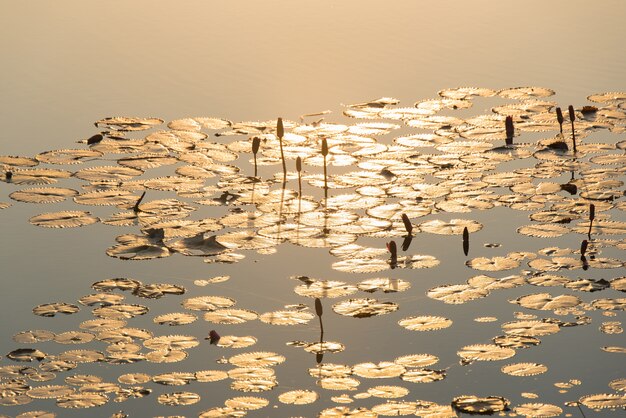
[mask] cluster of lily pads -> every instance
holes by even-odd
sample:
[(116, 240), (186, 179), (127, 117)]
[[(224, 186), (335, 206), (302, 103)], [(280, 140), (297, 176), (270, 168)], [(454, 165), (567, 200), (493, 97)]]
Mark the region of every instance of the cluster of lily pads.
[[(419, 101), (410, 107), (399, 107), (397, 99), (385, 98), (345, 106), (343, 115), (357, 122), (343, 124), (324, 121), (328, 112), (304, 115), (297, 121), (236, 122), (212, 117), (193, 117), (168, 122), (155, 118), (111, 117), (95, 122), (100, 133), (82, 141), (81, 147), (43, 152), (34, 157), (0, 156), (1, 176), (17, 204), (53, 204), (71, 199), (79, 208), (45, 213), (30, 218), (30, 224), (47, 228), (73, 228), (99, 223), (124, 230), (106, 251), (106, 255), (124, 260), (147, 260), (178, 255), (204, 258), (205, 263), (239, 263), (252, 251), (271, 256), (281, 244), (328, 249), (334, 271), (355, 274), (391, 274), (394, 269), (434, 269), (442, 262), (432, 255), (411, 253), (412, 240), (431, 234), (449, 236), (455, 246), (461, 236), (466, 256), (472, 234), (489, 227), (471, 218), (472, 213), (500, 208), (528, 212), (529, 224), (516, 229), (519, 235), (539, 240), (572, 235), (572, 248), (547, 246), (536, 252), (512, 252), (491, 257), (470, 257), (465, 265), (476, 274), (462, 283), (444, 283), (425, 291), (428, 298), (452, 305), (468, 303), (500, 290), (525, 286), (563, 288), (563, 292), (532, 292), (509, 301), (528, 310), (560, 316), (573, 315), (572, 321), (519, 311), (490, 342), (461, 346), (457, 352), (460, 364), (511, 359), (520, 350), (539, 346), (541, 338), (592, 322), (587, 312), (596, 310), (611, 318), (625, 311), (626, 298), (615, 296), (626, 290), (625, 260), (602, 255), (605, 249), (615, 254), (625, 249), (626, 221), (611, 219), (626, 210), (623, 178), (626, 171), (626, 140), (605, 140), (626, 132), (626, 93), (600, 93), (587, 97), (592, 104), (569, 110), (571, 126), (569, 132), (550, 88), (520, 87), (511, 89), (459, 88), (441, 90), (437, 99)], [(121, 374), (115, 384), (94, 375), (75, 374), (64, 377), (64, 384), (39, 385), (88, 363), (126, 364), (182, 362), (200, 342), (191, 335), (165, 334), (128, 326), (130, 319), (149, 314), (148, 306), (126, 302), (126, 292), (137, 298), (153, 299), (187, 293), (182, 285), (163, 283), (145, 284), (127, 277), (94, 282), (94, 293), (79, 297), (78, 303), (54, 302), (34, 307), (34, 314), (44, 317), (68, 315), (90, 306), (95, 318), (80, 323), (78, 330), (55, 333), (45, 330), (22, 331), (14, 336), (15, 343), (29, 345), (7, 353), (6, 360), (37, 365), (0, 365), (0, 406), (24, 405), (39, 399), (53, 399), (59, 408), (86, 408), (150, 396), (150, 385), (183, 386), (196, 382), (229, 381), (233, 391), (261, 393), (280, 387), (273, 367), (289, 360), (287, 356), (269, 351), (248, 351), (219, 359), (220, 368), (193, 372)], [(321, 340), (286, 342), (315, 355), (318, 365), (307, 370), (321, 391), (356, 392), (330, 398), (339, 405), (319, 411), (321, 417), (415, 415), (429, 418), (511, 411), (509, 399), (501, 396), (464, 395), (451, 398), (449, 404), (405, 400), (412, 390), (400, 384), (438, 382), (456, 370), (449, 367), (429, 368), (440, 360), (435, 354), (411, 353), (393, 359), (349, 365), (324, 362), (324, 355), (347, 350), (343, 343), (324, 340), (321, 300), (343, 298), (330, 306), (334, 314), (363, 319), (395, 312), (401, 306), (397, 299), (384, 300), (368, 297), (377, 291), (391, 297), (415, 287), (411, 282), (393, 277), (370, 277), (354, 282), (314, 278), (295, 275), (295, 294), (315, 301), (315, 316), (303, 302), (264, 314), (238, 307), (232, 297), (206, 294), (182, 300), (182, 311), (153, 316), (156, 325), (181, 327), (195, 323), (199, 316), (216, 327), (256, 321), (278, 326), (302, 326), (319, 317)], [(258, 396), (237, 396), (201, 412), (200, 417), (241, 416), (271, 404), (270, 399)], [(609, 381), (612, 392), (584, 395), (567, 406), (597, 409), (626, 407), (625, 378)], [(408, 331), (429, 332), (450, 328), (454, 321), (439, 315), (406, 315), (397, 324)], [(214, 331), (205, 342), (231, 351), (256, 345), (258, 336), (222, 335)], [(532, 417), (561, 416), (560, 406), (539, 402), (514, 405), (515, 414)], [(283, 391), (275, 398), (281, 404), (304, 405), (319, 401), (317, 391), (295, 389)], [(502, 366), (502, 373), (523, 378), (547, 372), (547, 365), (521, 361)], [(159, 404), (179, 407), (199, 403), (202, 396), (188, 390), (158, 395)], [(52, 341), (61, 344), (101, 344), (105, 347), (48, 354), (30, 345)], [(495, 105), (488, 114), (463, 118), (451, 115), (472, 108), (475, 99), (491, 98), (507, 103)], [(592, 269), (606, 270), (607, 279), (571, 278), (556, 273)], [(396, 379), (398, 385), (376, 385), (358, 393), (361, 379)], [(603, 334), (622, 334), (621, 321), (606, 321), (599, 328)], [(342, 405), (373, 397), (387, 400), (368, 408)], [(199, 288), (229, 280), (225, 275), (195, 282)], [(585, 302), (582, 294), (604, 291), (606, 296)], [(625, 354), (626, 347), (606, 346), (604, 352)], [(18, 416), (55, 416), (52, 412), (30, 411)], [(80, 182), (81, 189), (57, 186), (64, 181)], [(498, 318), (479, 317), (476, 322), (493, 322)], [(12, 205), (0, 201), (0, 210)]]

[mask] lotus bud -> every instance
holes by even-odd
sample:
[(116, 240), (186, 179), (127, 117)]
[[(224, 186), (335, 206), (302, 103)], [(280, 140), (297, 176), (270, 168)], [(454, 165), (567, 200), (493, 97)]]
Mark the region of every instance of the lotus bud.
[(316, 298), (315, 301), (315, 309), (317, 316), (321, 317), (323, 313), (323, 309), (321, 301), (319, 298)]
[(255, 136), (252, 141), (252, 151), (255, 156), (258, 152), (260, 147), (260, 138)]
[(402, 215), (402, 219), (403, 223), (408, 235), (411, 235), (413, 227), (409, 218), (406, 214), (403, 213)]
[(221, 337), (220, 336), (215, 330), (211, 330), (208, 338), (204, 338), (210, 340), (210, 344), (215, 345), (218, 343)]
[(467, 256), (469, 251), (469, 232), (467, 227), (464, 227), (463, 234), (463, 247), (464, 255)]
[(388, 243), (387, 244), (387, 248), (391, 255), (391, 259), (393, 263), (395, 263), (397, 259), (397, 247), (395, 241), (394, 242), (393, 240)]
[(557, 122), (558, 120), (559, 125), (563, 125), (562, 124), (564, 121), (564, 119), (561, 108), (559, 107), (557, 107), (556, 110)]
[(328, 155), (328, 146), (326, 138), (322, 139), (322, 154), (324, 157)]
[(103, 135), (101, 134), (97, 134), (95, 135), (94, 135), (87, 140), (87, 144), (90, 145), (98, 143), (103, 140)]
[(512, 143), (512, 139), (514, 136), (514, 130), (513, 119), (511, 116), (507, 116), (505, 120), (505, 127), (506, 131), (507, 143)]
[(282, 139), (284, 135), (284, 128), (282, 118), (279, 117), (277, 121), (277, 134), (278, 138)]

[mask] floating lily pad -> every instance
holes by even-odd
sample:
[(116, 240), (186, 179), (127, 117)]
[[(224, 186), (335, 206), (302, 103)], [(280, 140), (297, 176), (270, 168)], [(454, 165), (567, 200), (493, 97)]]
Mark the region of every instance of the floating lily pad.
[(561, 408), (555, 405), (542, 403), (526, 403), (518, 405), (514, 409), (515, 413), (522, 415), (526, 417), (549, 417), (560, 416), (563, 412)]
[(60, 202), (70, 197), (76, 196), (78, 192), (72, 189), (62, 188), (33, 188), (17, 191), (12, 193), (8, 196), (14, 200), (22, 202), (43, 204)]
[(153, 319), (154, 322), (161, 325), (168, 325), (172, 326), (185, 325), (192, 323), (197, 319), (196, 315), (189, 313), (170, 313), (168, 314), (163, 314), (158, 316)]
[(256, 319), (260, 316), (255, 312), (250, 310), (238, 309), (218, 309), (204, 314), (204, 319), (209, 322), (220, 324), (239, 324)]
[(590, 395), (584, 396), (579, 399), (579, 402), (585, 406), (592, 409), (623, 408), (626, 404), (626, 397), (622, 394), (596, 394), (594, 395)]
[(463, 347), (457, 354), (465, 361), (492, 361), (503, 360), (514, 356), (516, 351), (510, 348), (502, 347), (492, 344), (477, 344)]
[(411, 287), (410, 283), (401, 279), (379, 278), (373, 278), (371, 279), (367, 279), (362, 281), (357, 284), (358, 289), (369, 293), (373, 293), (380, 290), (386, 293), (402, 292), (407, 290)]
[(229, 363), (239, 367), (270, 367), (282, 363), (287, 359), (283, 356), (273, 352), (251, 352), (236, 355), (229, 358)]
[[(33, 330), (29, 331), (23, 331), (18, 333), (13, 336), (13, 340), (18, 343), (27, 344), (49, 341), (53, 339), (55, 334), (53, 332), (45, 330)], [(47, 316), (46, 314), (41, 316)]]
[(53, 303), (43, 304), (38, 306), (33, 309), (33, 314), (46, 317), (54, 317), (57, 313), (66, 314), (71, 314), (75, 313), (79, 311), (79, 307), (75, 305), (62, 302)]
[(554, 334), (560, 331), (560, 327), (556, 324), (552, 323), (534, 320), (522, 320), (520, 321), (509, 322), (502, 325), (502, 329), (506, 334), (514, 336), (534, 337)]
[(308, 312), (294, 311), (282, 310), (284, 311), (280, 311), (268, 312), (260, 315), (259, 318), (262, 322), (273, 325), (296, 325), (307, 324), (310, 320), (314, 318), (314, 315)]
[(510, 403), (508, 400), (502, 397), (494, 396), (480, 397), (472, 395), (467, 395), (463, 396), (455, 397), (452, 402), (452, 407), (461, 412), (471, 414), (480, 414), (491, 415), (491, 414), (507, 410)]
[(402, 374), (401, 379), (404, 381), (415, 383), (429, 383), (439, 381), (445, 379), (446, 375), (446, 370), (416, 369), (411, 369)]
[(393, 362), (381, 362), (377, 364), (373, 363), (361, 363), (353, 366), (353, 373), (358, 376), (366, 378), (390, 378), (397, 377), (403, 374), (407, 370), (402, 366)]
[(476, 288), (469, 285), (460, 284), (458, 285), (445, 285), (433, 288), (427, 291), (427, 296), (433, 299), (439, 300), (445, 303), (452, 304), (462, 304), (475, 299), (486, 297), (489, 293), (489, 291), (485, 289)]
[(81, 211), (63, 211), (61, 212), (47, 213), (35, 216), (30, 218), (29, 222), (34, 225), (49, 228), (69, 228), (89, 225), (98, 222), (98, 218), (92, 216), (89, 212)]
[(427, 331), (438, 330), (450, 327), (452, 324), (451, 320), (443, 317), (435, 316), (415, 316), (402, 319), (397, 323), (401, 326), (409, 330), (414, 331)]
[(351, 299), (333, 305), (332, 310), (341, 315), (359, 318), (364, 318), (386, 314), (398, 310), (398, 305), (392, 302), (385, 302), (374, 299)]
[(549, 369), (545, 366), (538, 363), (517, 363), (504, 366), (500, 369), (503, 373), (514, 376), (532, 376), (544, 373)]
[(168, 394), (169, 393), (159, 395), (157, 401), (161, 404), (171, 406), (178, 406), (191, 405), (196, 403), (200, 401), (200, 397), (198, 394), (190, 392), (176, 392)]
[(104, 405), (108, 400), (107, 396), (102, 394), (86, 392), (81, 393), (75, 393), (65, 396), (57, 398), (57, 406), (63, 408), (74, 409), (78, 409), (89, 408)]
[(583, 302), (578, 297), (571, 295), (563, 295), (553, 296), (547, 293), (542, 293), (538, 294), (534, 294), (520, 297), (511, 302), (530, 309), (545, 310), (552, 310), (575, 307)]
[(346, 282), (327, 280), (318, 280), (309, 284), (297, 286), (294, 290), (298, 295), (314, 298), (334, 298), (349, 295), (354, 293), (357, 291), (357, 287), (344, 283)]
[(419, 229), (423, 232), (446, 235), (461, 235), (466, 227), (470, 233), (476, 232), (482, 229), (482, 224), (472, 220), (453, 219), (447, 222), (439, 220), (427, 221), (418, 225)]

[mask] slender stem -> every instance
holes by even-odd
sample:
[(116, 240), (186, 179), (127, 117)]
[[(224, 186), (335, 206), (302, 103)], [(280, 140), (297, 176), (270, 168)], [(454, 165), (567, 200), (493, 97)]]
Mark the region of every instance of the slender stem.
[(298, 172), (298, 181), (299, 193), (300, 199), (302, 196), (302, 189), (301, 174), (302, 173)]
[(326, 157), (324, 154), (323, 158), (324, 162), (324, 188), (326, 192), (328, 190), (327, 181), (327, 166)]
[(578, 152), (577, 151), (576, 145), (576, 141), (574, 125), (574, 121), (571, 121), (572, 131), (573, 149), (574, 153)]
[(286, 168), (286, 164), (283, 149), (282, 137), (279, 138), (280, 146), (280, 150), (281, 154), (282, 164), (284, 176), (285, 180), (286, 178), (287, 171)]
[(320, 342), (322, 342), (323, 341), (324, 331), (323, 323), (322, 318), (321, 316), (318, 316), (321, 331), (320, 332)]

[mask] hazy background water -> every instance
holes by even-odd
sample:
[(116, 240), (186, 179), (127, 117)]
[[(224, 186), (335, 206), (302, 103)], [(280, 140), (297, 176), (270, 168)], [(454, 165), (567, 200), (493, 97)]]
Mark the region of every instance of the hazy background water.
[[(382, 2), (378, 1), (306, 2), (280, 1), (92, 2), (64, 1), (0, 2), (0, 155), (31, 155), (45, 150), (76, 147), (75, 141), (97, 133), (91, 122), (107, 116), (155, 116), (167, 120), (190, 116), (222, 117), (233, 120), (297, 119), (301, 114), (331, 109), (329, 120), (340, 120), (341, 105), (386, 96), (398, 97), (406, 107), (419, 99), (434, 98), (441, 88), (465, 86), (489, 87), (542, 86), (556, 90), (555, 100), (563, 106), (584, 104), (589, 93), (626, 90), (626, 57), (623, 46), (626, 5), (623, 1), (541, 1), (507, 2), (492, 1)], [(103, 255), (119, 231), (103, 225), (59, 231), (29, 226), (28, 218), (49, 209), (42, 206), (17, 203), (0, 213), (4, 230), (0, 239), (1, 297), (0, 355), (17, 347), (10, 337), (19, 330), (42, 328), (58, 331), (72, 329), (89, 314), (82, 311), (78, 318), (45, 321), (30, 314), (33, 305), (60, 300), (70, 302), (87, 293), (92, 282), (110, 277), (132, 277), (149, 282), (177, 282), (193, 288), (192, 280), (230, 273), (234, 277), (215, 292), (241, 294), (242, 306), (265, 312), (295, 301), (286, 278), (295, 273), (354, 281), (354, 277), (331, 270), (328, 252), (282, 245), (277, 258), (250, 254), (245, 263), (219, 267), (204, 265), (201, 260), (178, 257), (147, 262), (125, 262)], [(372, 319), (371, 335), (354, 335), (343, 341), (353, 319), (334, 316), (327, 326), (327, 337), (363, 349), (350, 354), (350, 362), (390, 360), (406, 352), (442, 352), (440, 366), (456, 363), (459, 346), (483, 341), (498, 333), (497, 323), (449, 333), (449, 348), (412, 333), (397, 334), (392, 347), (386, 341), (387, 323), (417, 312), (445, 315), (455, 320), (510, 311), (505, 291), (485, 303), (456, 312), (416, 291), (414, 311)], [(594, 364), (598, 346), (581, 348), (584, 364), (574, 374), (565, 365), (524, 389), (552, 395), (539, 400), (562, 403), (551, 383), (576, 377), (599, 389), (622, 372), (609, 362)], [(480, 382), (485, 393), (513, 383), (498, 367), (481, 364), (489, 375), (471, 378), (471, 369), (450, 374), (443, 385), (419, 385), (420, 398), (447, 402), (451, 395), (472, 391), (467, 382)], [(462, 262), (438, 271), (398, 272), (427, 289), (437, 284), (462, 282), (468, 271)], [(262, 350), (288, 351), (291, 361), (314, 362), (310, 355), (271, 339), (278, 332), (266, 325)], [(147, 405), (152, 413), (165, 413), (153, 398), (98, 409), (97, 414)], [(302, 387), (302, 377), (286, 365), (279, 366), (281, 389)], [(197, 410), (222, 403), (232, 392), (206, 394), (208, 386), (190, 387), (204, 397)], [(559, 357), (568, 337), (543, 341), (541, 358)], [(178, 310), (179, 296), (149, 305), (160, 313)], [(446, 257), (447, 243), (432, 237), (427, 254)], [(266, 288), (289, 289), (275, 298), (255, 298), (255, 291)], [(200, 326), (180, 331), (203, 337), (212, 326), (201, 322)], [(315, 340), (317, 329), (314, 323), (301, 332), (301, 339)], [(577, 339), (593, 338), (591, 327), (582, 327), (575, 333)], [(523, 237), (516, 236), (506, 251), (523, 250)], [(518, 220), (490, 220), (504, 224), (526, 222), (527, 213), (516, 213)], [(16, 186), (0, 183), (3, 202)], [(240, 334), (255, 334), (258, 324), (239, 327)], [(311, 415), (322, 408), (319, 402), (301, 410)], [(195, 370), (202, 366), (195, 363), (189, 367), (173, 365), (171, 369)], [(283, 407), (277, 416), (296, 414), (296, 410)], [(81, 416), (86, 411), (62, 411), (69, 416)], [(522, 361), (531, 354), (522, 351), (514, 360)], [(213, 368), (214, 352), (203, 368)], [(269, 408), (252, 416), (272, 416)], [(4, 409), (11, 415), (27, 409)], [(54, 210), (62, 210), (72, 204), (58, 204)], [(343, 353), (331, 358), (341, 364)], [(122, 371), (110, 370), (112, 380)], [(297, 266), (286, 262), (297, 257)]]

